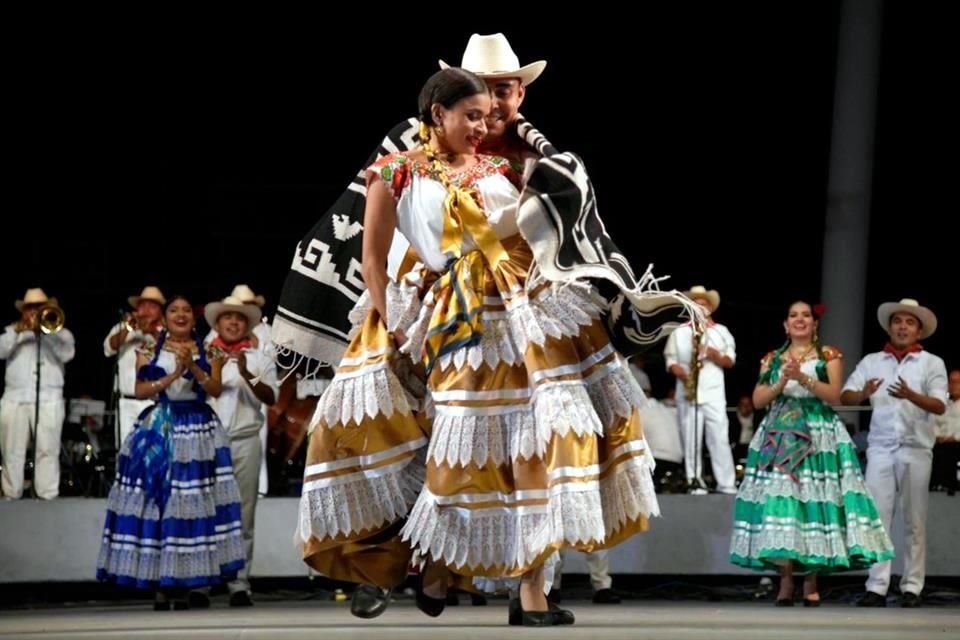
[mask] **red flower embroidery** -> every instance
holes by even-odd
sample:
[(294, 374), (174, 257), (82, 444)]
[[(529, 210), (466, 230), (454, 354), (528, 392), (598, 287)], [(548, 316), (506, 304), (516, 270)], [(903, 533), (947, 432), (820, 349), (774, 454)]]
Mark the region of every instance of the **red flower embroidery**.
[(402, 193), (403, 189), (409, 182), (409, 173), (407, 165), (398, 165), (394, 167), (391, 185), (395, 198), (399, 198)]

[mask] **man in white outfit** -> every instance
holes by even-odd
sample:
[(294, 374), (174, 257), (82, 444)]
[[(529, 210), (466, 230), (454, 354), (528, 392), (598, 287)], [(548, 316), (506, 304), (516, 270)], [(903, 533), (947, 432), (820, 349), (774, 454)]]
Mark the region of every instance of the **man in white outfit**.
[(159, 288), (155, 286), (145, 286), (139, 296), (130, 296), (127, 301), (134, 310), (125, 320), (114, 325), (104, 341), (103, 348), (105, 357), (118, 357), (115, 384), (115, 391), (118, 393), (116, 447), (119, 450), (125, 438), (132, 432), (136, 420), (143, 410), (153, 405), (153, 399), (137, 399), (134, 393), (137, 371), (137, 351), (154, 345), (163, 327), (163, 310), (166, 300)]
[(698, 350), (694, 351), (695, 338), (691, 324), (681, 326), (671, 333), (664, 351), (667, 370), (676, 378), (676, 400), (678, 419), (684, 447), (684, 465), (690, 493), (700, 495), (708, 493), (702, 477), (702, 449), (705, 435), (718, 493), (736, 494), (734, 465), (729, 440), (729, 420), (727, 415), (724, 370), (735, 366), (736, 346), (733, 336), (725, 326), (715, 322), (712, 317), (720, 303), (719, 292), (697, 285), (685, 294), (701, 306), (709, 317), (705, 332), (699, 339)]
[[(920, 606), (926, 567), (926, 526), (934, 435), (934, 416), (945, 413), (948, 387), (946, 369), (942, 359), (924, 350), (919, 341), (931, 336), (936, 330), (937, 320), (933, 312), (912, 299), (904, 299), (897, 303), (883, 303), (878, 310), (878, 320), (889, 336), (889, 341), (882, 351), (869, 354), (862, 359), (845, 384), (841, 399), (844, 405), (858, 405), (869, 399), (872, 411), (868, 440), (866, 483), (875, 501), (884, 525), (889, 533), (898, 499), (905, 526), (905, 549), (896, 552), (904, 558), (904, 573), (900, 581), (901, 607)], [(891, 561), (873, 564), (866, 585), (866, 592), (857, 605), (885, 607), (891, 572)]]
[[(49, 335), (38, 329), (38, 314), (44, 306), (58, 307), (56, 298), (48, 298), (41, 288), (28, 289), (23, 299), (14, 303), (21, 316), (17, 322), (7, 326), (0, 338), (0, 360), (6, 360), (4, 393), (0, 399), (0, 446), (3, 455), (2, 490), (8, 500), (22, 497), (27, 447), (32, 438), (35, 451), (34, 491), (40, 499), (53, 499), (59, 495), (60, 473), (59, 460), (62, 428), (65, 412), (63, 396), (64, 365), (76, 355), (73, 334), (64, 327)], [(37, 392), (38, 340), (40, 341), (39, 398)]]
[[(221, 301), (209, 304), (205, 309), (205, 319), (218, 332), (207, 348), (216, 356), (225, 358), (221, 376), (222, 389), (217, 397), (210, 397), (208, 401), (217, 414), (229, 439), (233, 468), (240, 494), (246, 564), (236, 579), (228, 583), (231, 607), (249, 606), (253, 605), (248, 577), (253, 558), (255, 516), (258, 493), (258, 479), (262, 455), (259, 433), (263, 424), (262, 406), (275, 403), (278, 391), (276, 363), (262, 351), (252, 338), (252, 328), (258, 326), (261, 317), (259, 307), (230, 296)], [(190, 593), (190, 602), (202, 608), (209, 605), (208, 596), (203, 591)]]
[[(253, 290), (246, 284), (237, 284), (229, 296), (239, 300), (244, 304), (250, 305), (256, 308), (260, 314), (260, 320), (256, 323), (251, 325), (250, 329), (254, 346), (266, 357), (272, 359), (274, 355), (271, 337), (271, 327), (266, 317), (262, 315), (262, 308), (265, 304), (264, 296), (255, 294)], [(269, 487), (267, 461), (267, 408), (264, 404), (262, 408), (263, 421), (259, 432), (262, 453), (258, 481), (258, 493), (262, 496), (267, 496)], [(211, 330), (205, 339), (205, 346), (217, 336), (216, 328), (211, 326)]]

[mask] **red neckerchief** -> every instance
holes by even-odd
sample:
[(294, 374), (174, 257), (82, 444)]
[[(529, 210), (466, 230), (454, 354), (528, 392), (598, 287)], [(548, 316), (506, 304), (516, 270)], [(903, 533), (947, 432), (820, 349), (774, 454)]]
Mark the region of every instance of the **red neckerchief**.
[(229, 344), (223, 341), (222, 337), (218, 335), (210, 344), (211, 349), (217, 349), (223, 352), (227, 355), (232, 355), (240, 352), (246, 349), (252, 348), (252, 342), (249, 337), (245, 338), (233, 343)]
[(910, 353), (917, 353), (923, 351), (923, 346), (919, 343), (915, 343), (908, 347), (902, 350), (897, 348), (891, 343), (888, 342), (884, 347), (883, 352), (891, 354), (900, 362)]

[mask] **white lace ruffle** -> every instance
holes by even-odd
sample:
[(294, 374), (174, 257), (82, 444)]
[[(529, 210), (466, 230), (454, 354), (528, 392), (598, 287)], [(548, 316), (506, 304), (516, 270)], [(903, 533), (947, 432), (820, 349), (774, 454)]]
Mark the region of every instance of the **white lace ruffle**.
[[(218, 449), (229, 449), (229, 441), (223, 429), (218, 420), (212, 420), (205, 423), (172, 425), (167, 434), (173, 446), (173, 460), (181, 463), (214, 460)], [(121, 444), (120, 455), (130, 457), (132, 441), (138, 429), (147, 428), (142, 422), (138, 422), (132, 432)]]
[(428, 403), (433, 420), (432, 433), (427, 459), (450, 466), (466, 466), (472, 463), (482, 466), (491, 461), (498, 465), (521, 458), (543, 457), (553, 435), (564, 436), (571, 431), (580, 436), (590, 433), (602, 435), (614, 427), (618, 417), (628, 418), (644, 397), (631, 376), (620, 366), (587, 384), (581, 380), (548, 384), (536, 390), (532, 403), (517, 407), (515, 411), (496, 415), (462, 416), (445, 414), (434, 409), (432, 402)]
[(437, 464), (465, 467), (473, 462), (480, 466), (486, 465), (489, 460), (500, 466), (509, 460), (514, 461), (521, 457), (528, 459), (542, 456), (545, 446), (538, 441), (533, 411), (525, 406), (522, 410), (500, 415), (472, 416), (436, 415), (433, 420), (431, 436), (427, 456)]
[(470, 510), (438, 506), (436, 497), (425, 487), (413, 508), (401, 534), (421, 556), (427, 554), (455, 567), (489, 567), (504, 566), (509, 571), (531, 564), (551, 545), (558, 542), (570, 545), (604, 540), (616, 533), (626, 521), (660, 514), (646, 457), (636, 457), (622, 464), (607, 478), (596, 484), (585, 484), (582, 491), (565, 490), (570, 485), (561, 485), (552, 492), (548, 504), (541, 508), (527, 507), (522, 511), (500, 508)]
[(492, 318), (484, 317), (483, 324), (483, 334), (479, 344), (469, 347), (462, 348), (444, 355), (439, 359), (438, 363), (442, 371), (448, 370), (451, 366), (458, 370), (468, 365), (474, 370), (478, 369), (484, 364), (494, 369), (501, 361), (511, 366), (522, 363), (526, 344), (524, 339), (517, 340), (513, 333), (510, 322), (505, 318)]
[(109, 531), (105, 531), (96, 567), (116, 576), (130, 576), (143, 581), (159, 582), (162, 577), (183, 580), (200, 577), (209, 577), (211, 584), (219, 582), (222, 567), (245, 559), (244, 544), (240, 527), (238, 522), (236, 528), (217, 534), (213, 544), (186, 547), (159, 541), (145, 541), (135, 544), (122, 539), (116, 539)]
[[(473, 586), (476, 590), (493, 595), (509, 595), (514, 598), (522, 580), (518, 577), (509, 578), (475, 577), (471, 580)], [(554, 552), (547, 557), (543, 564), (544, 574), (544, 595), (549, 594), (557, 578), (556, 571), (560, 561), (560, 556), (558, 552)], [(414, 557), (414, 562), (418, 563), (418, 558)]]
[[(183, 491), (176, 488), (172, 489), (165, 508), (164, 517), (184, 519), (197, 519), (215, 517), (217, 508), (233, 504), (240, 504), (239, 489), (233, 474), (220, 477), (213, 486), (202, 490)], [(119, 484), (110, 492), (107, 502), (107, 509), (121, 516), (135, 516), (142, 519), (158, 519), (160, 515), (158, 506), (153, 500), (148, 500), (140, 487), (132, 487), (129, 483)]]
[(596, 409), (599, 419), (607, 432), (615, 426), (619, 418), (629, 418), (635, 410), (640, 410), (646, 406), (646, 397), (636, 380), (624, 364), (622, 360), (618, 358), (615, 365), (605, 374), (595, 379), (591, 380), (587, 388), (590, 396), (590, 401)]
[(738, 499), (755, 503), (765, 503), (769, 497), (786, 497), (803, 502), (828, 502), (842, 507), (844, 494), (870, 495), (859, 469), (847, 464), (840, 470), (839, 475), (818, 472), (802, 469), (797, 472), (797, 482), (782, 472), (775, 469), (763, 471), (751, 468), (747, 468), (738, 493)]
[(646, 518), (657, 517), (661, 514), (653, 480), (654, 461), (647, 448), (644, 455), (631, 458), (619, 464), (609, 476), (601, 481), (604, 521), (608, 537), (621, 529), (625, 524), (642, 516)]
[(365, 369), (358, 375), (348, 376), (335, 376), (320, 398), (311, 423), (311, 428), (320, 422), (332, 427), (338, 424), (347, 425), (352, 422), (358, 424), (366, 418), (374, 418), (379, 414), (389, 417), (397, 413), (408, 416), (416, 407), (416, 401), (406, 390), (396, 375), (385, 362)]
[(582, 437), (588, 434), (603, 435), (603, 427), (586, 385), (582, 381), (578, 381), (553, 383), (537, 389), (533, 399), (534, 415), (537, 428), (538, 455), (544, 453), (547, 445), (555, 434), (563, 438), (571, 431)]
[(308, 489), (302, 493), (299, 505), (297, 537), (300, 543), (308, 541), (311, 536), (318, 539), (332, 538), (338, 535), (347, 535), (376, 528), (404, 517), (415, 500), (424, 483), (424, 470), (422, 453), (401, 469), (380, 477), (368, 477), (361, 475), (354, 481)]
[(429, 330), (431, 317), (433, 312), (432, 296), (432, 292), (428, 292), (422, 304), (419, 315), (409, 327), (405, 330), (407, 341), (397, 349), (403, 354), (414, 360), (420, 360)]
[(153, 501), (147, 501), (144, 492), (139, 488), (134, 488), (127, 484), (122, 485), (117, 483), (108, 495), (107, 504), (107, 511), (111, 511), (121, 516), (135, 516), (144, 520), (160, 520), (159, 505)]
[(348, 339), (351, 340), (358, 334), (368, 315), (374, 307), (369, 291), (365, 289), (353, 307), (348, 314), (348, 318), (351, 328), (348, 334)]
[[(405, 331), (419, 316), (421, 308), (419, 287), (405, 280), (400, 282), (388, 281), (385, 291), (387, 317), (384, 321), (388, 331), (396, 331), (399, 327)], [(352, 327), (348, 338), (353, 338), (366, 319), (369, 313), (374, 307), (368, 290), (365, 290), (347, 316)]]
[(851, 547), (860, 547), (868, 553), (879, 554), (892, 549), (892, 545), (880, 519), (857, 518), (856, 514), (849, 514), (845, 524), (802, 523), (794, 519), (774, 518), (756, 525), (743, 521), (734, 521), (731, 543), (731, 553), (744, 557), (759, 557), (764, 550), (790, 550), (802, 555), (830, 558), (847, 558)]
[(405, 282), (390, 282), (386, 289), (386, 310), (387, 314), (386, 323), (387, 329), (392, 332), (400, 328), (405, 331), (419, 316), (421, 305), (419, 289)]
[(538, 345), (544, 345), (548, 337), (556, 338), (578, 336), (582, 327), (592, 324), (601, 315), (601, 309), (596, 303), (591, 294), (589, 285), (572, 283), (567, 285), (555, 284), (543, 289), (531, 299), (521, 297), (514, 301), (507, 302), (507, 318), (510, 324), (511, 335), (521, 353), (526, 352), (527, 344), (531, 342)]
[[(446, 354), (439, 359), (438, 364), (444, 372), (451, 367), (460, 369), (467, 365), (476, 370), (484, 364), (492, 368), (501, 362), (513, 365), (521, 363), (529, 343), (543, 345), (548, 337), (556, 338), (578, 336), (583, 326), (589, 325), (601, 316), (601, 308), (588, 284), (549, 285), (530, 300), (524, 294), (506, 302), (506, 312), (485, 313), (483, 319), (483, 335), (479, 344)], [(399, 324), (406, 332), (408, 340), (399, 351), (418, 357), (422, 353), (434, 308), (432, 292), (428, 292), (415, 319), (408, 324)], [(412, 305), (403, 298), (408, 310), (401, 318), (404, 322), (411, 317)], [(412, 292), (417, 289), (407, 286)]]

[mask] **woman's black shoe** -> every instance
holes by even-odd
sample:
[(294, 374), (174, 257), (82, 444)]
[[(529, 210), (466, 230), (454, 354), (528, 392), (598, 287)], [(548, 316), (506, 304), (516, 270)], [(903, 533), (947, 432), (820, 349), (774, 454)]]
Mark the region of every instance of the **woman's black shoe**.
[(522, 603), (518, 597), (517, 602), (519, 603), (521, 615), (521, 626), (536, 627), (554, 626), (558, 624), (554, 612), (548, 609), (547, 611), (527, 611), (522, 608)]
[[(549, 604), (550, 609), (548, 613), (553, 617), (552, 625), (571, 625), (575, 623), (575, 617), (572, 611), (563, 609), (552, 603)], [(508, 613), (508, 624), (512, 626), (519, 626), (524, 624), (523, 619), (524, 613), (519, 598), (513, 598), (509, 600)]]
[(416, 605), (422, 612), (431, 617), (438, 617), (443, 611), (446, 605), (446, 597), (438, 599), (430, 597), (423, 593), (422, 589), (418, 589), (416, 593)]
[(441, 598), (434, 598), (424, 593), (424, 576), (425, 570), (421, 570), (416, 583), (415, 601), (417, 606), (422, 612), (431, 617), (438, 617), (443, 611), (446, 605), (449, 592)]
[(153, 597), (153, 611), (170, 611), (170, 602), (165, 595), (159, 593)]
[(391, 590), (384, 590), (372, 585), (359, 585), (354, 591), (352, 596), (350, 609), (352, 614), (357, 617), (365, 619), (369, 619), (374, 618), (382, 614), (386, 609), (390, 601)]

